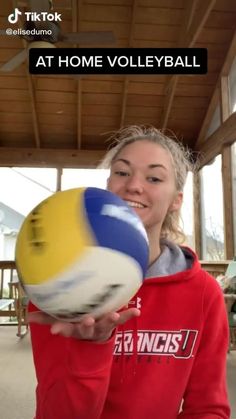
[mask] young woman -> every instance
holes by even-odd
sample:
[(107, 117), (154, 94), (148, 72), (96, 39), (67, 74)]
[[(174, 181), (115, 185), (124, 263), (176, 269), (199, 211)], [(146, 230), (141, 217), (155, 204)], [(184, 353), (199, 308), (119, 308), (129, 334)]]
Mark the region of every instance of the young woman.
[(109, 313), (98, 320), (88, 316), (78, 324), (60, 322), (38, 311), (31, 304), (30, 315), (33, 352), (38, 383), (36, 419), (174, 419), (178, 418), (193, 419), (229, 419), (230, 413), (226, 388), (225, 366), (228, 343), (228, 328), (226, 312), (222, 293), (216, 281), (202, 269), (193, 251), (177, 244), (183, 235), (178, 226), (179, 214), (183, 198), (183, 188), (190, 165), (187, 153), (182, 146), (153, 127), (145, 128), (133, 126), (122, 130), (116, 134), (117, 145), (112, 148), (105, 159), (106, 167), (110, 166), (110, 174), (107, 185), (108, 189), (121, 197), (135, 210), (142, 220), (148, 235), (150, 246), (149, 266), (144, 284), (130, 302), (128, 308), (118, 313)]

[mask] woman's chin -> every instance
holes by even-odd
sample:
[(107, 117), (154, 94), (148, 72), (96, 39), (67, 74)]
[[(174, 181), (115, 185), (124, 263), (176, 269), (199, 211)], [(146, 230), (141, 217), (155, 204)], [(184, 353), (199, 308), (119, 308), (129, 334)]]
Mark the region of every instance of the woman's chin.
[(147, 213), (146, 208), (133, 208), (135, 212), (142, 221), (145, 226), (145, 220), (147, 220)]

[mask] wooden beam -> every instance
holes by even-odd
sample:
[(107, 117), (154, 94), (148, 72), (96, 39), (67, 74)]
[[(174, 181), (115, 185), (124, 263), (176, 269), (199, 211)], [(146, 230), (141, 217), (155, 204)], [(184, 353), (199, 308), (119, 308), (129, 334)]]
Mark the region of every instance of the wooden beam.
[(200, 130), (198, 138), (195, 144), (195, 148), (199, 148), (203, 142), (210, 124), (215, 110), (218, 102), (219, 102), (219, 87), (215, 88), (214, 93), (211, 98), (210, 103), (207, 110), (205, 117)]
[(198, 1), (199, 0), (191, 0), (193, 1), (186, 0), (185, 3), (185, 9), (183, 23), (181, 29), (180, 35), (178, 41), (178, 47), (183, 47), (181, 46), (186, 45), (186, 36), (189, 30), (189, 28), (192, 22), (196, 9)]
[(236, 124), (236, 112), (229, 116), (229, 117), (202, 145), (196, 148), (197, 151), (200, 151), (201, 156), (200, 163), (200, 167), (201, 167), (208, 163), (222, 151), (223, 146), (232, 144), (235, 142)]
[[(77, 128), (77, 148), (81, 150), (82, 136), (82, 79), (79, 77), (77, 80), (77, 113), (76, 111), (77, 116), (76, 120)], [(79, 5), (77, 0), (72, 0), (72, 31), (76, 33), (80, 30), (80, 18), (82, 6), (82, 2), (83, 1), (79, 0)], [(75, 44), (74, 47), (78, 49), (78, 45)]]
[(167, 126), (168, 121), (172, 106), (176, 88), (177, 86), (178, 80), (178, 76), (174, 76), (172, 79), (172, 81), (171, 85), (168, 86), (168, 89), (165, 96), (164, 105), (161, 121), (160, 126), (164, 130)]
[(120, 127), (122, 128), (124, 126), (125, 120), (126, 109), (127, 99), (128, 94), (129, 80), (128, 76), (125, 76), (125, 78), (123, 88), (122, 103), (121, 108), (121, 112)]
[[(186, 47), (188, 48), (193, 47), (216, 1), (217, 0), (211, 0), (206, 2), (205, 0), (201, 0), (200, 5), (196, 13), (196, 6), (199, 5), (199, 0), (196, 4), (196, 0), (192, 0), (191, 4), (188, 0), (187, 0), (186, 4), (184, 21), (177, 45), (179, 47)], [(162, 129), (166, 129), (174, 98), (179, 76), (172, 76), (166, 87), (167, 94), (166, 94), (162, 117), (161, 119), (160, 126)]]
[[(121, 108), (121, 112), (120, 127), (123, 127), (125, 123), (125, 118), (127, 101), (129, 86), (129, 77), (125, 76), (123, 88), (122, 104)], [(133, 0), (132, 8), (132, 12), (130, 28), (129, 35), (128, 47), (132, 47), (133, 41), (134, 32), (135, 24), (135, 19), (137, 7), (138, 0)]]
[[(233, 259), (234, 253), (234, 233), (233, 216), (232, 179), (232, 153), (231, 146), (227, 145), (222, 148), (222, 175), (223, 197), (224, 223), (224, 255), (225, 259)], [(223, 123), (229, 118), (230, 114), (230, 108), (229, 89), (228, 76), (222, 75), (220, 81), (220, 97), (221, 123)]]
[(39, 125), (36, 107), (35, 90), (34, 86), (33, 77), (32, 75), (28, 73), (28, 69), (27, 71), (27, 79), (29, 88), (29, 92), (31, 104), (31, 109), (33, 122), (34, 134), (35, 140), (35, 144), (37, 148), (40, 148), (41, 142), (40, 136)]
[(228, 50), (226, 56), (219, 78), (222, 76), (228, 76), (229, 72), (236, 55), (236, 29), (235, 31), (232, 39)]
[(218, 101), (220, 96), (219, 95), (219, 91), (221, 83), (221, 78), (225, 76), (228, 76), (231, 66), (236, 55), (236, 30), (233, 37), (226, 55), (226, 57), (221, 70), (215, 86), (214, 92), (213, 92), (211, 100), (202, 125), (199, 135), (195, 144), (195, 147), (198, 148), (205, 140), (206, 142), (206, 133), (210, 123)]
[(27, 148), (19, 149), (21, 148), (10, 148), (0, 147), (0, 166), (7, 167), (11, 167), (15, 166), (22, 167), (45, 167), (90, 168), (96, 168), (105, 154), (105, 150), (87, 150), (49, 149)]
[(199, 5), (197, 12), (195, 12), (195, 15), (192, 21), (186, 36), (185, 46), (190, 48), (194, 46), (198, 37), (208, 18), (216, 2), (216, 0), (202, 0), (198, 2), (198, 7)]
[(77, 83), (77, 148), (80, 149), (81, 149), (82, 141), (82, 81), (80, 78)]
[(220, 107), (221, 123), (223, 123), (230, 115), (230, 108), (229, 89), (228, 76), (222, 76), (220, 80)]
[[(198, 1), (199, 0), (185, 0), (184, 15), (182, 26), (180, 32), (179, 38), (177, 42), (177, 47), (180, 48), (185, 46), (186, 44), (186, 35), (193, 18), (196, 8)], [(169, 80), (166, 85), (166, 91), (168, 92), (174, 80), (177, 76), (169, 76)]]
[[(35, 91), (33, 79), (33, 77), (29, 72), (27, 66), (26, 68), (26, 74), (29, 91), (30, 100), (32, 116), (33, 124), (34, 136), (35, 140), (35, 144), (37, 148), (40, 148), (41, 143), (40, 136), (39, 125), (36, 106)], [(19, 16), (17, 25), (21, 30), (23, 27), (23, 25), (21, 17), (20, 18)], [(24, 49), (28, 50), (28, 45), (26, 41), (22, 38), (22, 42)], [(13, 0), (13, 7), (16, 8), (17, 6), (17, 1)]]
[(232, 156), (231, 147), (227, 145), (223, 147), (222, 154), (222, 170), (223, 192), (224, 214), (224, 248), (225, 252), (224, 257), (226, 259), (233, 259), (234, 255), (234, 235), (233, 214), (233, 210), (232, 187)]

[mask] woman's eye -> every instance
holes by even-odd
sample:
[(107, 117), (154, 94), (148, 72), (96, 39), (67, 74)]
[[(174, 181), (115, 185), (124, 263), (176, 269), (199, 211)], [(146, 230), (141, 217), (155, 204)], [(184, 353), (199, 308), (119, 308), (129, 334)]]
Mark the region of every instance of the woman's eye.
[(115, 174), (119, 176), (128, 176), (129, 175), (128, 172), (122, 171), (115, 171)]
[(148, 181), (152, 183), (158, 183), (163, 181), (161, 179), (157, 177), (151, 176), (152, 177), (148, 177)]

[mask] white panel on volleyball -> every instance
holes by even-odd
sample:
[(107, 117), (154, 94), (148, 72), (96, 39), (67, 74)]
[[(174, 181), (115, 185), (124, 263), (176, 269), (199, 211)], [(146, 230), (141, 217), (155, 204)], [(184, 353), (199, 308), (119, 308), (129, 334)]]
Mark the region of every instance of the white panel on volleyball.
[(126, 305), (142, 284), (143, 274), (141, 267), (135, 259), (121, 252), (107, 248), (101, 247), (86, 247), (86, 252), (72, 265), (62, 272), (39, 285), (24, 285), (28, 294), (32, 296), (32, 302), (40, 307), (44, 311), (54, 316), (70, 321), (78, 321), (84, 314), (89, 313), (96, 317), (100, 316), (111, 311), (115, 311)]

